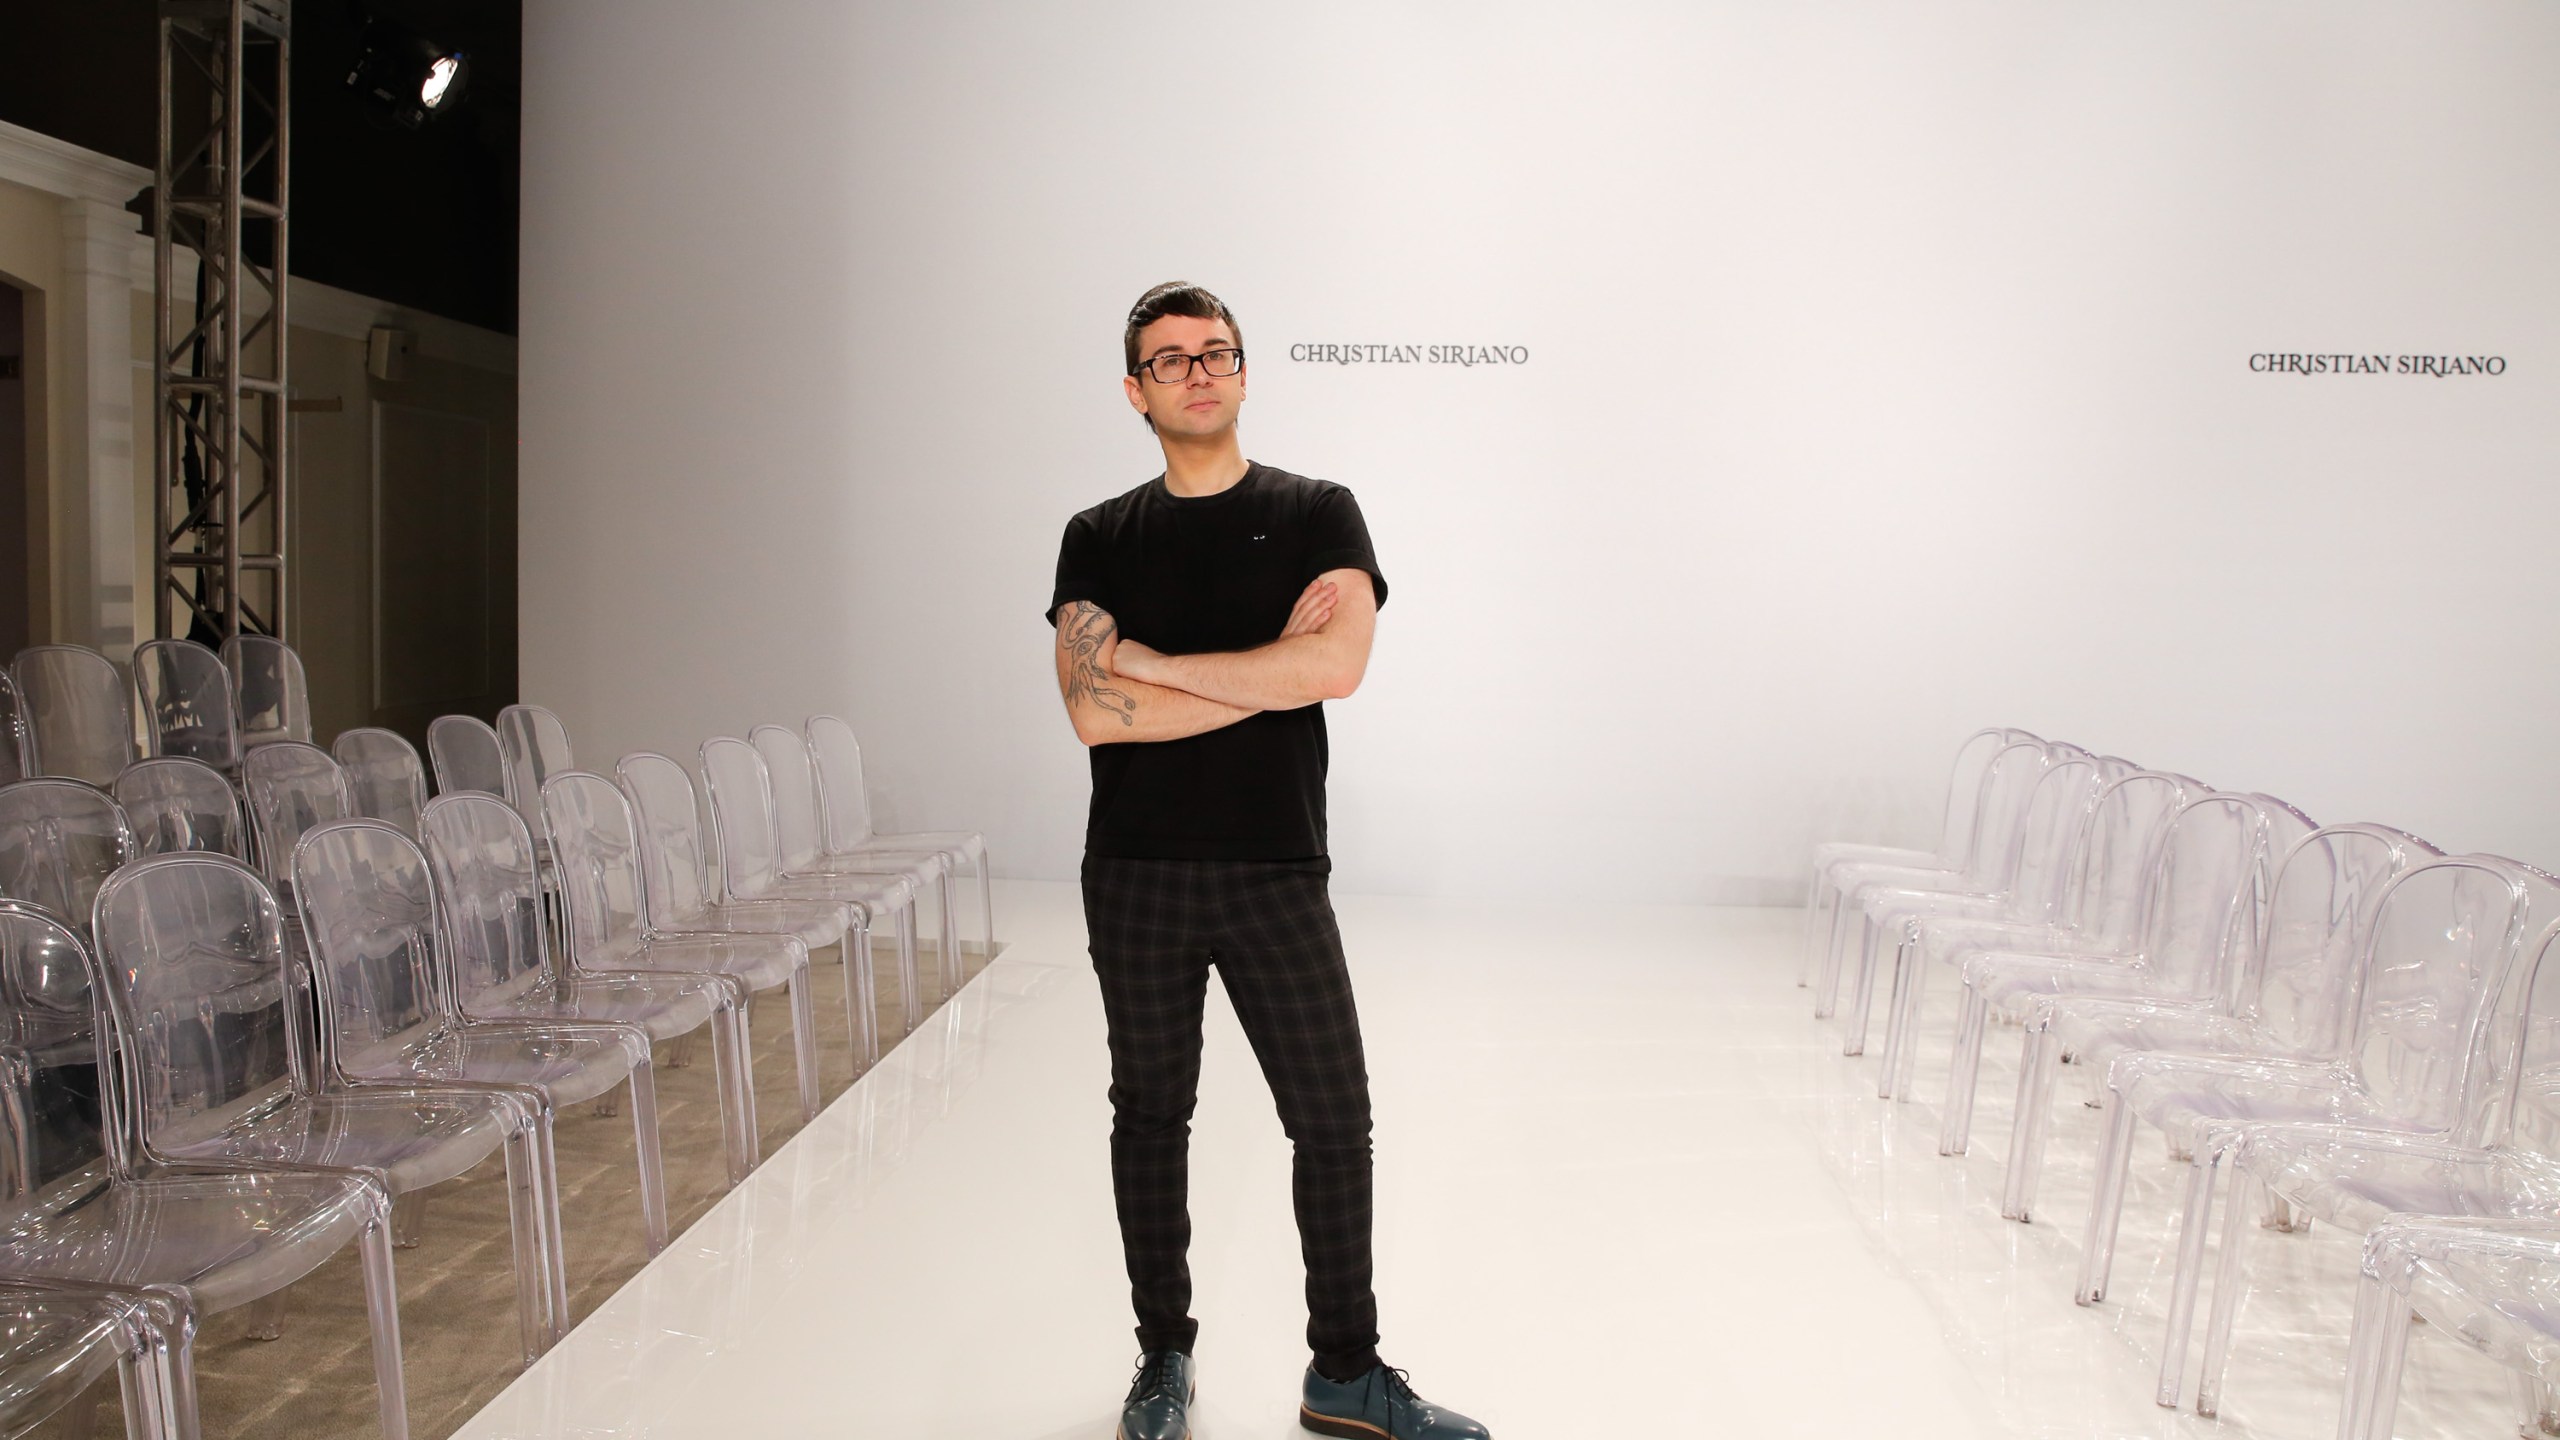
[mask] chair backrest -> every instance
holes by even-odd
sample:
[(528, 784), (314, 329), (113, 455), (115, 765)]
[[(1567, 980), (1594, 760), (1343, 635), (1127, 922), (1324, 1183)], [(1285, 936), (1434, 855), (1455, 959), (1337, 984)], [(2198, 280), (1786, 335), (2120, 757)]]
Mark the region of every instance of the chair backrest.
[(2207, 788), (2191, 778), (2166, 771), (2134, 770), (2103, 782), (2073, 843), (2062, 919), (2085, 943), (2105, 951), (2130, 951), (2139, 944), (2141, 919), (2147, 902), (2146, 887), (2157, 847), (2172, 817)]
[(847, 721), (832, 715), (820, 715), (808, 719), (805, 732), (818, 784), (824, 848), (831, 853), (847, 853), (856, 848), (874, 834), (860, 749), (856, 735)]
[[(36, 906), (0, 898), (0, 1112), (6, 1112), (6, 1173), (0, 1195), (12, 1195), (36, 1188), (87, 1163), (99, 1150), (99, 1139), (61, 1081), (84, 1058), (94, 1063), (94, 1012), (86, 944), (61, 919)], [(46, 1094), (48, 1076), (63, 1094)]]
[(0, 668), (0, 785), (36, 774), (25, 713), (14, 682), (5, 668)]
[(590, 772), (564, 771), (545, 782), (542, 795), (545, 828), (567, 911), (570, 963), (600, 968), (604, 958), (637, 942), (649, 928), (648, 885), (644, 872), (640, 826), (629, 796), (615, 782)]
[(506, 793), (532, 828), (541, 826), (541, 786), (551, 775), (575, 768), (568, 735), (562, 722), (550, 710), (537, 705), (517, 704), (502, 708), (496, 726), (507, 776)]
[[(438, 929), (447, 959), (446, 975), (456, 1010), (465, 1015), (496, 1013), (499, 1000), (550, 987), (555, 977), (547, 945), (542, 896), (532, 836), (520, 815), (501, 798), (477, 792), (464, 792), (431, 801), (421, 821), (424, 846), (434, 884)], [(577, 922), (577, 900), (572, 893), (572, 924)]]
[(347, 775), (358, 815), (388, 823), (414, 839), (419, 836), (419, 819), (427, 800), (425, 771), (415, 750), (403, 736), (384, 728), (364, 727), (343, 731), (333, 742), (330, 753)]
[(1993, 758), (2008, 744), (2038, 741), (2036, 736), (2015, 728), (1995, 727), (1977, 731), (1962, 743), (1955, 755), (1943, 808), (1940, 838), (1934, 853), (1959, 865), (1969, 855), (1983, 787)]
[(245, 827), (237, 794), (226, 777), (202, 762), (178, 757), (161, 757), (137, 762), (115, 779), (114, 794), (131, 826), (141, 854), (148, 855), (204, 850), (245, 859)]
[(2007, 852), (1991, 872), (1996, 878), (1992, 891), (2006, 897), (2005, 917), (2026, 923), (2061, 924), (2067, 917), (2071, 855), (2104, 782), (2097, 760), (2084, 753), (2042, 757), (2034, 774), (2024, 810), (2008, 827)]
[(2254, 1019), (2261, 1042), (2274, 1053), (2305, 1059), (2333, 1058), (2345, 1050), (2356, 1009), (2357, 989), (2379, 901), (2393, 879), (2410, 867), (2443, 856), (2433, 844), (2390, 827), (2356, 822), (2322, 829), (2302, 838), (2282, 860), (2274, 878), (2257, 952), (2240, 982), (2237, 1011)]
[(499, 739), (493, 727), (471, 715), (445, 715), (432, 720), (428, 728), (429, 759), (433, 767), (436, 792), (441, 795), (475, 792), (507, 796), (507, 773)]
[(25, 713), (33, 768), (37, 774), (78, 779), (105, 787), (136, 757), (130, 691), (113, 663), (95, 651), (75, 646), (48, 645), (21, 650), (13, 661), (12, 672)]
[(781, 879), (779, 845), (775, 829), (769, 779), (761, 756), (752, 745), (734, 737), (713, 737), (701, 746), (701, 760), (713, 818), (713, 845), (720, 857), (722, 888), (728, 897), (745, 901), (766, 896)]
[(195, 758), (227, 773), (236, 769), (242, 756), (231, 674), (215, 651), (186, 639), (155, 639), (136, 646), (133, 658), (135, 687), (139, 698), (147, 755)]
[(765, 764), (775, 825), (780, 871), (785, 874), (804, 873), (821, 868), (825, 853), (821, 804), (817, 791), (817, 775), (804, 734), (782, 726), (766, 724), (754, 727), (747, 738)]
[(243, 759), (242, 772), (258, 843), (257, 852), (264, 877), (289, 903), (291, 896), (291, 855), (306, 831), (322, 823), (356, 817), (354, 792), (345, 772), (328, 753), (304, 742), (279, 741), (255, 748)]
[(2008, 892), (2014, 885), (2022, 835), (2040, 788), (2038, 782), (2056, 757), (2056, 749), (2037, 742), (2013, 742), (2000, 748), (1987, 768), (1977, 802), (1978, 816), (1964, 874), (1970, 886), (1985, 893)]
[(278, 741), (312, 742), (313, 738), (307, 683), (299, 655), (282, 640), (265, 635), (243, 634), (225, 640), (218, 655), (231, 675), (240, 746), (244, 749)]
[(86, 936), (93, 904), (102, 882), (137, 855), (136, 841), (123, 812), (111, 796), (93, 786), (69, 779), (35, 778), (0, 788), (0, 896), (33, 904), (58, 917), (76, 933)]
[(2263, 898), (2271, 886), (2279, 840), (2285, 850), (2311, 829), (2291, 807), (2271, 808), (2260, 796), (2210, 791), (2188, 801), (2171, 816), (2162, 831), (2145, 881), (2135, 945), (2161, 993), (2199, 1000), (2225, 999), (2249, 960), (2258, 939)]
[(2484, 1067), (2478, 1062), (2529, 918), (2528, 880), (2520, 867), (2498, 856), (2466, 855), (2424, 862), (2394, 878), (2380, 901), (2363, 966), (2346, 1059), (2379, 1117), (2419, 1129), (2452, 1133), (2478, 1108), (2470, 1103)]
[(90, 975), (100, 1014), (102, 1122), (110, 1164), (130, 1176), (169, 1141), (210, 1137), (280, 1082), (308, 1092), (312, 1075), (287, 1026), (288, 993), (279, 905), (265, 883), (237, 861), (202, 852), (143, 859), (112, 876), (99, 892)]
[(710, 858), (701, 826), (699, 800), (689, 773), (674, 759), (654, 752), (636, 752), (622, 758), (615, 771), (630, 800), (637, 820), (647, 922), (650, 930), (684, 929), (686, 918), (699, 912), (713, 900)]
[(379, 820), (355, 819), (318, 824), (305, 834), (293, 854), (294, 891), (307, 941), (319, 1015), (315, 1055), (319, 1075), (346, 1078), (433, 1074), (451, 1078), (431, 1057), (435, 1035), (452, 1016), (452, 1001), (439, 967), (435, 900), (426, 857), (406, 835)]

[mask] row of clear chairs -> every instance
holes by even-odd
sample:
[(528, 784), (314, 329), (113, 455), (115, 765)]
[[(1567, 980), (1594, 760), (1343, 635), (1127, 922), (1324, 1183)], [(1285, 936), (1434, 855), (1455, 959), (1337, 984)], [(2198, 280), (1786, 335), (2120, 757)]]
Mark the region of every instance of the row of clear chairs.
[(312, 738), (307, 682), (299, 657), (287, 644), (271, 637), (244, 635), (226, 641), (219, 651), (183, 638), (146, 641), (135, 648), (130, 687), (116, 665), (97, 651), (70, 645), (32, 646), (16, 654), (0, 687), (0, 782), (31, 775), (53, 775), (107, 786), (137, 758), (171, 756), (200, 760), (229, 776), (245, 753), (265, 743)]
[(2363, 823), (2321, 827), (2273, 797), (2219, 791), (2012, 730), (1985, 730), (1960, 749), (1938, 848), (1922, 853), (1833, 844), (1817, 850), (1800, 980), (1817, 988), (1817, 1014), (1854, 975), (1844, 1049), (1862, 1052), (1872, 977), (1892, 975), (1880, 1096), (1909, 1097), (1929, 977), (1950, 973), (1959, 988), (1940, 1138), (1941, 1153), (1964, 1153), (1985, 1033), (1995, 1019), (2018, 1025), (2023, 1048), (2000, 1208), (2012, 1220), (2031, 1220), (2059, 1065), (2067, 1060), (2095, 1079), (2101, 1118), (2095, 1192), (2083, 1230), (2077, 1299), (2095, 1305), (2106, 1298), (2137, 1129), (2152, 1126), (2188, 1175), (2174, 1229), (2174, 1267), (2157, 1400), (2180, 1406), (2218, 1190), (2227, 1187), (2194, 1406), (2218, 1414), (2254, 1230), (2324, 1222), (2367, 1237), (2340, 1434), (2346, 1440), (2389, 1436), (2412, 1316), (2422, 1316), (2515, 1372), (2521, 1423), (2551, 1432), (2560, 1369), (2560, 1079), (2560, 879), (2505, 856), (2447, 854), (2400, 829)]

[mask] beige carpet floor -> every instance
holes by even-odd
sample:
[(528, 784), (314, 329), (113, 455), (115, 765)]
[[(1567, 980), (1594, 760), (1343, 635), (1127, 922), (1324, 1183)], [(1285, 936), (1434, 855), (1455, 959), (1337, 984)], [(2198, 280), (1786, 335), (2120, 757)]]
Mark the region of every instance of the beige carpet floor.
[[(521, 1357), (503, 1166), (494, 1158), (430, 1194), (419, 1245), (396, 1252), (410, 1427), (416, 1440), (447, 1437), (519, 1373)], [(269, 1342), (248, 1337), (242, 1312), (214, 1315), (204, 1324), (196, 1354), (203, 1436), (302, 1440), (379, 1435), (377, 1400), (360, 1274), (350, 1248), (286, 1291), (282, 1336)], [(626, 1104), (609, 1117), (579, 1105), (555, 1125), (571, 1314), (586, 1317), (649, 1259), (639, 1208), (631, 1116)], [(673, 1066), (663, 1044), (654, 1063), (671, 1236), (680, 1234), (727, 1191), (707, 1031), (688, 1041), (688, 1063)], [(789, 1007), (777, 991), (758, 998), (750, 1021), (762, 1154), (768, 1157), (800, 1129)], [(812, 966), (823, 1099), (832, 1100), (856, 1078), (845, 1009), (844, 970), (834, 951), (820, 951)], [(77, 1405), (34, 1433), (75, 1439), (124, 1433), (111, 1379), (94, 1387), (95, 1421)], [(884, 945), (877, 996), (884, 1049), (902, 1035), (896, 966)], [(939, 999), (938, 964), (928, 939), (918, 963), (927, 1014)], [(965, 955), (968, 976), (983, 968), (987, 956)]]

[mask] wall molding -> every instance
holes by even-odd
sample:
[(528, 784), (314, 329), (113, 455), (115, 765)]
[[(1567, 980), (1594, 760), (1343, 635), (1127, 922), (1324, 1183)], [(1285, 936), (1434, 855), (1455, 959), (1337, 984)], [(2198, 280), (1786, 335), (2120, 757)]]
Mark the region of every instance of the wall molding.
[(151, 170), (0, 120), (0, 179), (58, 196), (97, 202), (121, 208), (154, 182)]

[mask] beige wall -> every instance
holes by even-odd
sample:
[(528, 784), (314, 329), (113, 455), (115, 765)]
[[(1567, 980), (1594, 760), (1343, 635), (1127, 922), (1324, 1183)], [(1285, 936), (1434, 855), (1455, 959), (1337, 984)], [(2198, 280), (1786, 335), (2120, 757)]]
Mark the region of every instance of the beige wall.
[(28, 587), (30, 638), (38, 641), (55, 638), (56, 617), (65, 612), (52, 592), (54, 577), (62, 572), (55, 555), (60, 538), (54, 522), (47, 441), (68, 419), (54, 413), (58, 388), (48, 382), (67, 362), (56, 327), (48, 322), (62, 279), (59, 204), (55, 197), (0, 179), (0, 278), (26, 292), (26, 461), (29, 537), (45, 537), (22, 562), (17, 556), (0, 556), (8, 582)]

